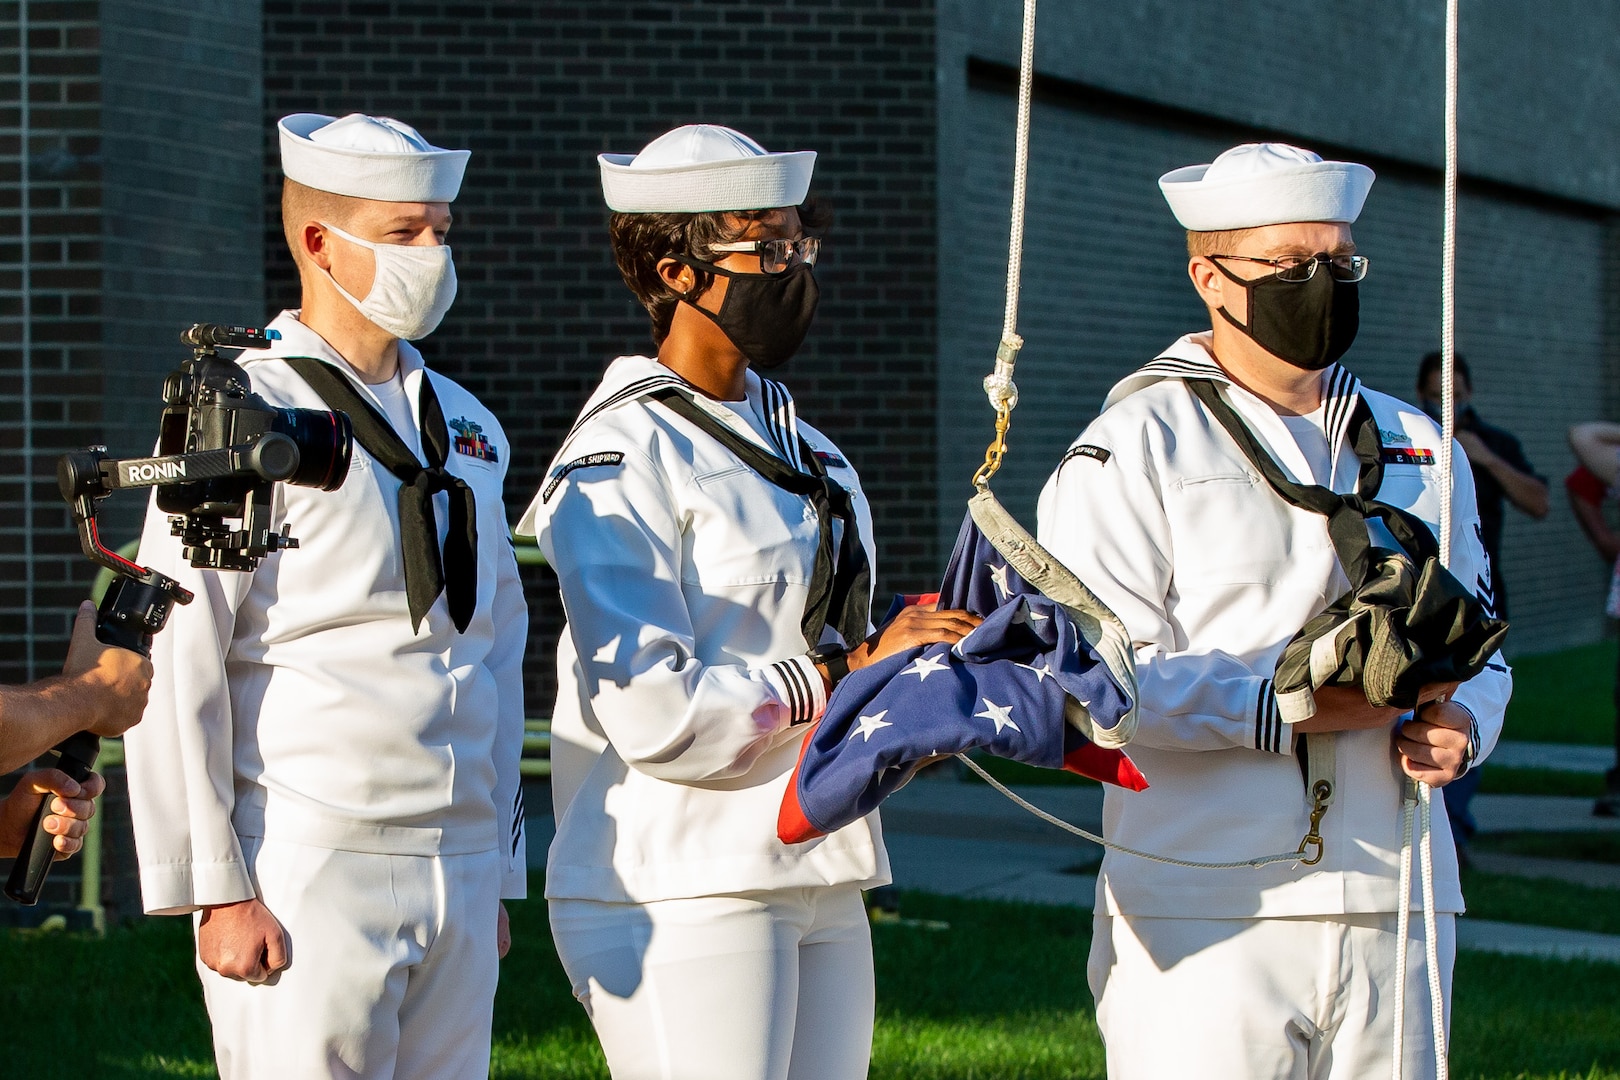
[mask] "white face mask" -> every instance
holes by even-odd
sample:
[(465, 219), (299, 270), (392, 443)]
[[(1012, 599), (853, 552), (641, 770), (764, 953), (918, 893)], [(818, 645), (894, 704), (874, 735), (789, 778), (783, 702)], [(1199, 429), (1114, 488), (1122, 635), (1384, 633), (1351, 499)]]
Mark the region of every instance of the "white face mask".
[(397, 338), (415, 341), (433, 332), (453, 303), (457, 292), (457, 281), (450, 247), (444, 245), (426, 246), (377, 243), (362, 239), (324, 222), (323, 227), (354, 244), (371, 249), (375, 258), (375, 272), (371, 287), (363, 300), (355, 297), (333, 278), (329, 270), (324, 271), (339, 292), (368, 320)]

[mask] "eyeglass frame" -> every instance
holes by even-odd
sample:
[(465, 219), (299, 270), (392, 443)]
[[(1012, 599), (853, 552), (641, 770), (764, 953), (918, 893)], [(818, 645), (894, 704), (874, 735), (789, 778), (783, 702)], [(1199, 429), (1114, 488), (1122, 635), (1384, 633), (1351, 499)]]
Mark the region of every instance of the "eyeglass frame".
[[(784, 273), (798, 263), (814, 266), (819, 256), (821, 237), (805, 236), (797, 239), (777, 238), (763, 240), (739, 241), (708, 245), (710, 252), (729, 254), (738, 253), (755, 254), (759, 257), (761, 273), (770, 274)], [(785, 255), (782, 269), (773, 271), (766, 268), (766, 249), (767, 245), (787, 245), (791, 258)]]
[[(1349, 283), (1363, 281), (1370, 269), (1370, 258), (1356, 254), (1334, 256), (1321, 252), (1310, 256), (1285, 255), (1278, 258), (1267, 258), (1227, 254), (1211, 254), (1205, 257), (1212, 259), (1226, 259), (1264, 264), (1276, 268), (1276, 276), (1287, 283), (1303, 283), (1311, 280), (1320, 264), (1325, 263), (1330, 267), (1329, 273), (1335, 280)], [(1333, 271), (1338, 259), (1348, 259), (1351, 263), (1349, 270), (1353, 273), (1359, 261), (1360, 275), (1346, 278), (1334, 275)], [(1310, 267), (1302, 278), (1284, 277), (1283, 273), (1304, 266)], [(1285, 266), (1283, 259), (1297, 258), (1303, 261)]]

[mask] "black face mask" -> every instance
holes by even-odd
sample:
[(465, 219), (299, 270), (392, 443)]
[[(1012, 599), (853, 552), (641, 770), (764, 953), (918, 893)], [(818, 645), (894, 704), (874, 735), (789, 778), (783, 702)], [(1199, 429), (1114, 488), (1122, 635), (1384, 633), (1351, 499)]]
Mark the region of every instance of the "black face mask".
[[(1305, 282), (1285, 282), (1274, 274), (1249, 281), (1230, 273), (1218, 260), (1212, 260), (1222, 273), (1245, 288), (1248, 300), (1248, 326), (1240, 323), (1223, 307), (1218, 310), (1226, 320), (1269, 352), (1292, 365), (1305, 370), (1321, 370), (1344, 356), (1353, 342), (1359, 327), (1359, 283), (1334, 280), (1324, 264)], [(1326, 254), (1316, 256), (1326, 262)]]
[(756, 370), (769, 370), (782, 365), (798, 351), (814, 318), (819, 298), (819, 290), (810, 264), (800, 263), (779, 274), (740, 274), (688, 257), (676, 256), (684, 264), (730, 280), (718, 314), (687, 300), (681, 300), (713, 321)]

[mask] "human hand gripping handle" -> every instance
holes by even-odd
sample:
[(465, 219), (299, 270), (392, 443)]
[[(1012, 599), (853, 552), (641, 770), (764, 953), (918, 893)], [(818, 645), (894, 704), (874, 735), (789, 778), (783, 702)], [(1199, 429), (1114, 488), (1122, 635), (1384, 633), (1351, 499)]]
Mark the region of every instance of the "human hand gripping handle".
[[(150, 682), (150, 635), (139, 628), (147, 623), (131, 617), (134, 604), (150, 602), (128, 578), (117, 578), (107, 592), (98, 611), (87, 602), (79, 610), (64, 674), (84, 679), (90, 691), (86, 700), (94, 703), (87, 728), (55, 746), (56, 768), (77, 786), (88, 782), (100, 748), (100, 735), (118, 735), (138, 721)], [(61, 851), (49, 826), (52, 798), (41, 798), (3, 891), (10, 899), (29, 906), (37, 902), (54, 857)]]
[(94, 800), (104, 791), (105, 781), (99, 774), (91, 773), (85, 782), (79, 784), (57, 769), (39, 769), (23, 774), (9, 797), (0, 801), (0, 857), (13, 857), (32, 834), (36, 807), (48, 809), (43, 825), (53, 838), (52, 844), (40, 846), (39, 851), (53, 851), (56, 859), (65, 859), (81, 848), (88, 821), (95, 812)]

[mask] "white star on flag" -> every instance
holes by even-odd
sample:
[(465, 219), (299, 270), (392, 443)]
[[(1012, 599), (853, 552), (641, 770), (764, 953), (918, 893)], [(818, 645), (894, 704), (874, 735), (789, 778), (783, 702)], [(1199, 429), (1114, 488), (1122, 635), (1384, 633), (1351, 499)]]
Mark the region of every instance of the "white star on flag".
[(973, 715), (977, 718), (987, 718), (992, 720), (995, 725), (997, 734), (1001, 733), (1004, 728), (1009, 727), (1021, 734), (1021, 730), (1015, 722), (1010, 718), (1011, 706), (1000, 706), (993, 703), (988, 698), (982, 699), (987, 710)]
[(1043, 659), (1040, 667), (1028, 664), (1017, 664), (1016, 666), (1026, 669), (1036, 674), (1038, 683), (1043, 683), (1045, 677), (1052, 676), (1056, 674), (1050, 667), (1049, 663)]
[(937, 657), (931, 657), (924, 655), (919, 655), (911, 666), (901, 671), (901, 675), (911, 674), (917, 676), (920, 682), (925, 681), (928, 675), (938, 671), (948, 670), (948, 666)]
[(883, 720), (888, 710), (883, 710), (871, 716), (862, 715), (858, 717), (859, 728), (852, 733), (847, 741), (852, 741), (857, 736), (862, 736), (864, 742), (869, 742), (871, 734), (882, 728), (894, 725)]
[(1047, 621), (1049, 617), (1036, 611), (1026, 600), (1021, 603), (1012, 621), (1016, 624), (1033, 624), (1043, 621)]
[(997, 591), (1001, 598), (1005, 599), (1011, 595), (1008, 580), (1008, 568), (1005, 564), (1000, 566), (990, 566), (990, 575)]

